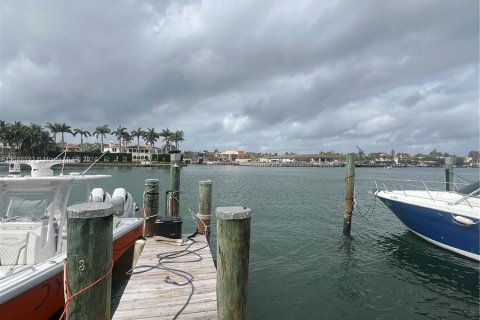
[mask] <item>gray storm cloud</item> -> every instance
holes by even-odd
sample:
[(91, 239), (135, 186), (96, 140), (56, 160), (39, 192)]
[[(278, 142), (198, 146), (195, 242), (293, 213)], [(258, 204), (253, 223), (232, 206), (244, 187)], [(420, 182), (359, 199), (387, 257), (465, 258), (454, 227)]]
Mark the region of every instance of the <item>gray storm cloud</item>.
[(59, 1), (3, 1), (0, 13), (0, 119), (27, 123), (65, 122), (75, 128), (90, 130), (101, 124), (117, 126), (181, 130), (185, 132), (184, 150), (243, 149), (250, 151), (292, 152), (353, 151), (358, 144), (367, 152), (396, 150), (409, 153), (426, 152), (436, 149), (451, 153), (465, 154), (479, 148), (479, 7), (478, 1), (288, 1), (163, 1), (118, 1), (114, 4), (95, 1), (67, 2)]

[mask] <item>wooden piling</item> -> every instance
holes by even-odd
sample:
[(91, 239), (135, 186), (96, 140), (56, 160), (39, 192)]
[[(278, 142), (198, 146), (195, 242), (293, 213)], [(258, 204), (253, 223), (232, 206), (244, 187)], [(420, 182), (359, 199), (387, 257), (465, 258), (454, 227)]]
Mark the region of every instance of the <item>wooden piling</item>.
[(146, 179), (144, 187), (144, 205), (143, 207), (145, 220), (144, 225), (144, 234), (149, 237), (154, 235), (155, 231), (155, 222), (159, 212), (159, 179)]
[(354, 203), (354, 193), (355, 171), (355, 154), (350, 152), (347, 156), (346, 168), (345, 185), (345, 194), (344, 213), (343, 232), (345, 235), (349, 235), (351, 230), (351, 219), (353, 211)]
[(210, 234), (211, 215), (212, 199), (212, 181), (209, 180), (205, 181), (199, 181), (199, 197), (197, 219), (197, 232), (201, 234)]
[(452, 157), (446, 157), (444, 158), (445, 162), (445, 179), (446, 191), (454, 191), (454, 158)]
[(217, 298), (218, 319), (247, 319), (248, 276), (250, 239), (251, 209), (244, 207), (219, 207), (216, 209), (217, 223)]
[(170, 161), (170, 190), (167, 199), (169, 202), (167, 205), (168, 210), (167, 211), (167, 216), (179, 216), (180, 208), (179, 209), (180, 195), (180, 173), (181, 155), (180, 150), (170, 151), (171, 158)]
[(132, 264), (131, 268), (134, 269), (142, 252), (146, 242), (146, 238), (142, 239), (139, 239), (135, 241), (133, 256), (132, 260)]
[(69, 206), (67, 210), (67, 232), (68, 236), (67, 257), (67, 272), (68, 286), (71, 292), (70, 296), (74, 295), (84, 288), (84, 291), (71, 298), (67, 308), (67, 319), (110, 319), (111, 289), (111, 272), (113, 265), (112, 255), (113, 241), (113, 205), (109, 203), (102, 203), (91, 202)]

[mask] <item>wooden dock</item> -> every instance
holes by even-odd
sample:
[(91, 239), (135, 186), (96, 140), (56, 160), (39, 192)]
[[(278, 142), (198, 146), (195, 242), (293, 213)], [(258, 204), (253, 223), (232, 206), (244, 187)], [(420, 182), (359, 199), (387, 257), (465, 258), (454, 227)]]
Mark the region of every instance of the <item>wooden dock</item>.
[[(165, 282), (166, 276), (179, 283), (186, 283), (185, 279), (169, 271), (160, 268), (156, 268), (149, 271), (132, 275), (127, 285), (112, 319), (173, 319), (177, 313), (186, 303), (191, 293), (192, 288), (190, 284), (180, 286)], [(193, 276), (193, 296), (177, 319), (217, 319), (216, 276), (216, 272), (209, 246), (204, 247), (206, 243), (205, 235), (198, 235), (194, 238), (195, 242), (188, 251), (194, 251), (202, 257), (202, 261), (190, 262), (184, 262), (190, 260), (198, 260), (198, 256), (190, 254), (174, 259), (179, 262), (164, 264), (165, 267), (188, 272)], [(147, 270), (139, 266), (158, 264), (159, 259), (156, 255), (182, 250), (187, 246), (187, 241), (181, 246), (177, 243), (158, 241), (150, 237), (146, 242), (144, 249), (137, 263), (137, 271)]]

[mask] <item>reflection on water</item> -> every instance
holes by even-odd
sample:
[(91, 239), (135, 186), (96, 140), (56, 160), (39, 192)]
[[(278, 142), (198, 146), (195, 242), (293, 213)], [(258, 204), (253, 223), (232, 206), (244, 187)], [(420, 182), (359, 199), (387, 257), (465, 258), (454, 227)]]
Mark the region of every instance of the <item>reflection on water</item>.
[(443, 318), (448, 319), (458, 318), (463, 319), (479, 319), (479, 292), (480, 288), (479, 281), (480, 273), (478, 263), (455, 255), (450, 252), (433, 246), (408, 231), (402, 233), (379, 237), (377, 242), (380, 249), (385, 253), (386, 261), (395, 272), (392, 276), (417, 288), (422, 287), (421, 292), (410, 291), (411, 298), (405, 299), (405, 303), (429, 306), (429, 308), (417, 308), (416, 313), (431, 319)]
[[(344, 177), (344, 168), (271, 168), (208, 166), (189, 166), (181, 169), (181, 215), (183, 219), (182, 231), (189, 234), (195, 230), (195, 225), (188, 212), (188, 208), (196, 212), (198, 205), (198, 181), (213, 180), (213, 208), (232, 205), (245, 205), (252, 209), (251, 241), (248, 300), (249, 319), (420, 319), (479, 319), (479, 271), (478, 264), (437, 248), (408, 232), (403, 224), (382, 204), (378, 203), (373, 214), (366, 220), (354, 215), (352, 222), (352, 237), (342, 236)], [(440, 168), (406, 168), (389, 170), (366, 168), (359, 168), (356, 173), (356, 200), (365, 210), (372, 201), (372, 190), (374, 178), (444, 180), (444, 171)], [(169, 169), (145, 168), (92, 168), (90, 173), (112, 174), (114, 178), (99, 182), (108, 192), (122, 185), (131, 192), (137, 204), (141, 204), (144, 180), (154, 178), (160, 179), (161, 194), (168, 188)], [(478, 170), (458, 169), (455, 174), (474, 180), (478, 177)], [(215, 255), (216, 235), (216, 220), (212, 219), (212, 250)]]
[[(328, 274), (328, 281), (322, 281), (318, 290), (328, 292), (328, 296), (319, 291), (319, 296), (323, 298), (317, 302), (331, 318), (354, 319), (479, 319), (479, 270), (476, 262), (466, 260), (434, 247), (407, 231), (398, 233), (383, 234), (370, 243), (373, 238), (356, 236), (352, 237), (339, 237), (337, 263)], [(330, 298), (329, 304), (324, 303)]]
[(411, 275), (403, 279), (431, 286), (433, 290), (443, 290), (448, 289), (461, 292), (474, 298), (479, 298), (479, 278), (480, 274), (477, 262), (468, 260), (462, 257), (457, 256), (443, 249), (434, 247), (422, 239), (419, 238), (409, 231), (406, 231), (400, 234), (394, 234), (387, 236), (383, 236), (378, 239), (379, 248), (386, 253), (387, 261), (391, 266), (401, 266), (403, 271), (408, 271)]

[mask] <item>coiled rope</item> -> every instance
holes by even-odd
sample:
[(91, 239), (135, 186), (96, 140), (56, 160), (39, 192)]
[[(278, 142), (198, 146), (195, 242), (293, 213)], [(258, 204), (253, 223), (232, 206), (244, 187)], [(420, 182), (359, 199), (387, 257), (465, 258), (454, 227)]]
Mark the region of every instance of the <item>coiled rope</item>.
[[(181, 308), (177, 312), (173, 318), (174, 320), (178, 318), (178, 317), (188, 305), (193, 295), (195, 288), (193, 282), (194, 278), (192, 274), (186, 271), (169, 267), (165, 264), (186, 263), (191, 263), (200, 261), (203, 259), (197, 252), (209, 246), (207, 242), (200, 242), (193, 239), (197, 234), (196, 232), (186, 238), (191, 242), (182, 250), (179, 250), (161, 253), (157, 254), (158, 263), (154, 265), (140, 265), (135, 267), (126, 272), (128, 275), (144, 273), (156, 269), (164, 270), (180, 277), (184, 279), (184, 282), (179, 282), (167, 276), (164, 280), (165, 283), (180, 286), (190, 285), (191, 290), (187, 299)], [(188, 255), (193, 255), (197, 257), (190, 260), (183, 260), (179, 261), (178, 258)], [(190, 247), (196, 243), (205, 243), (205, 245), (194, 250), (190, 250)]]

